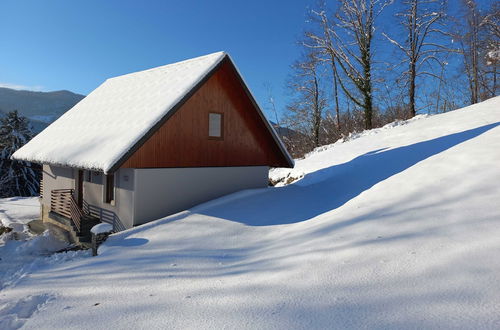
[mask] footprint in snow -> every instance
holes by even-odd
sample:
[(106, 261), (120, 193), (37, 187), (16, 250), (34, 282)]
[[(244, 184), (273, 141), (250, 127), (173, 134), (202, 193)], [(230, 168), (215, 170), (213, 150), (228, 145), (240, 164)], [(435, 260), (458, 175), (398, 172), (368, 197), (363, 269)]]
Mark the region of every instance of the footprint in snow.
[(50, 294), (42, 294), (40, 295), (30, 295), (16, 302), (10, 302), (0, 306), (0, 329), (16, 329), (21, 328), (24, 324), (32, 315), (43, 307), (47, 303), (55, 299), (55, 296)]

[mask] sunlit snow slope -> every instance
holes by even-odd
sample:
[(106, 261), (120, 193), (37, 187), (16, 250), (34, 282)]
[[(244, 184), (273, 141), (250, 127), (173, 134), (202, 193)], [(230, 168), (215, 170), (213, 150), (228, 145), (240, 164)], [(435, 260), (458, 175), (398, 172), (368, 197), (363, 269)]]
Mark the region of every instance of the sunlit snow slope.
[(500, 96), (468, 108), (367, 132), (348, 142), (339, 143), (298, 161), (295, 169), (272, 171), (274, 179), (289, 175), (304, 178), (288, 186), (241, 192), (200, 206), (193, 209), (113, 236), (102, 246), (98, 257), (85, 257), (51, 267), (42, 268), (1, 293), (0, 300), (9, 307), (10, 321), (18, 317), (23, 301), (42, 301), (24, 321), (25, 328), (78, 329), (139, 328), (152, 329), (245, 329), (283, 329), (436, 328), (499, 329), (500, 322)]

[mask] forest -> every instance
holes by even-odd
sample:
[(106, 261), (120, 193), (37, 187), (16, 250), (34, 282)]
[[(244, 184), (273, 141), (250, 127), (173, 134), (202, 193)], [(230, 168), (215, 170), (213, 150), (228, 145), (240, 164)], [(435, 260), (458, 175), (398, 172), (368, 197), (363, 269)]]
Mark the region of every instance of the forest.
[(348, 138), (351, 133), (382, 126), (396, 120), (405, 120), (420, 114), (432, 114), (441, 113), (479, 102), (498, 95), (498, 77), (500, 53), (500, 2), (467, 0), (448, 1), (438, 0), (339, 0), (322, 2), (308, 9), (304, 32), (297, 41), (302, 54), (291, 67), (292, 72), (287, 87), (290, 97), (284, 112), (276, 109), (272, 89), (268, 88), (267, 110), (277, 125), (289, 150), (294, 157), (300, 157), (317, 147)]

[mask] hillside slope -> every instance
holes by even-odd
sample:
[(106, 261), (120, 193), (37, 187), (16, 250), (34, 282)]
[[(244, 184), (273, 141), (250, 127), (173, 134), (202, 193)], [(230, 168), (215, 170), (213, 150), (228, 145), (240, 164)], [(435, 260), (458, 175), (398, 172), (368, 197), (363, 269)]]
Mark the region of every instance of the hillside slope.
[(190, 328), (269, 329), (450, 328), (473, 328), (492, 329), (500, 327), (500, 261), (500, 97), (464, 109), (366, 132), (346, 143), (338, 143), (297, 162), (295, 170), (273, 170), (274, 179), (289, 175), (303, 178), (288, 186), (240, 192), (205, 204), (173, 216), (114, 235), (100, 249), (98, 258), (82, 254), (71, 261), (39, 268), (2, 292), (0, 299), (0, 324), (3, 328), (24, 325), (26, 329), (102, 329), (111, 328), (183, 329)]
[(15, 110), (18, 110), (20, 114), (30, 119), (36, 132), (39, 132), (85, 97), (85, 96), (67, 91), (39, 92), (23, 90), (17, 90), (0, 87), (0, 117), (5, 113)]

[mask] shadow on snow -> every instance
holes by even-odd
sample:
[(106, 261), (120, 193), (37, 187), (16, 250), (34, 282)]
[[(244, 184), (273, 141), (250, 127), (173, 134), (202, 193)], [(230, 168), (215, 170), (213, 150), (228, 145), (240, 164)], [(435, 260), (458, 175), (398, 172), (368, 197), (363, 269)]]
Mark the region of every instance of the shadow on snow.
[(196, 212), (202, 214), (227, 219), (252, 226), (262, 226), (297, 223), (338, 208), (368, 189), (390, 177), (400, 173), (418, 163), (466, 141), (474, 138), (500, 125), (500, 122), (476, 128), (397, 148), (375, 150), (355, 158), (348, 162), (323, 169), (308, 174), (301, 180), (288, 186), (277, 188), (270, 188), (249, 198), (244, 197)]

